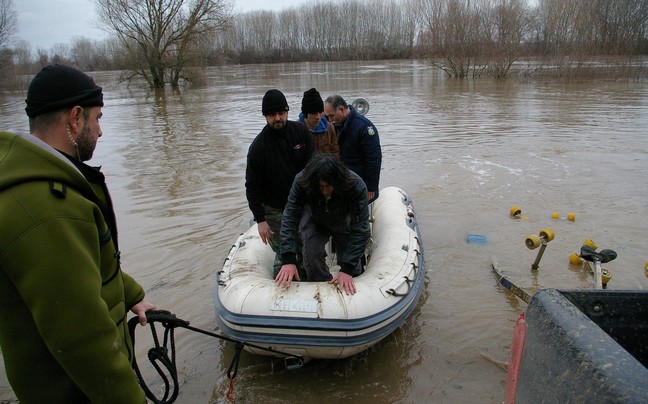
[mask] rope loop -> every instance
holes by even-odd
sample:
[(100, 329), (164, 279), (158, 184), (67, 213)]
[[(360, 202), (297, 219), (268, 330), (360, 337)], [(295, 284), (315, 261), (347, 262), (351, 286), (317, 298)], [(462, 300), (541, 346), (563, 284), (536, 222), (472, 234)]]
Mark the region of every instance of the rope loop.
[(405, 282), (403, 282), (407, 285), (407, 289), (405, 293), (398, 293), (395, 288), (391, 288), (385, 292), (388, 292), (386, 293), (393, 295), (391, 296), (400, 297), (406, 296), (409, 294), (413, 280), (411, 280), (406, 276), (404, 276)]
[[(152, 310), (146, 312), (147, 322), (150, 326), (154, 345), (148, 352), (148, 359), (156, 370), (164, 383), (164, 395), (160, 400), (153, 394), (144, 381), (134, 354), (132, 366), (137, 376), (139, 383), (149, 400), (156, 404), (171, 404), (177, 399), (179, 392), (179, 386), (176, 363), (175, 334), (175, 328), (181, 327), (198, 333), (236, 343), (236, 352), (227, 372), (230, 384), (227, 396), (228, 401), (234, 401), (233, 395), (234, 379), (237, 375), (242, 351), (247, 346), (262, 350), (293, 359), (295, 363), (303, 364), (303, 357), (275, 350), (274, 349), (240, 341), (218, 334), (190, 326), (188, 321), (177, 318), (174, 314), (164, 310)], [(138, 317), (133, 317), (127, 322), (134, 352), (135, 346), (135, 329), (139, 322)], [(160, 322), (165, 329), (162, 344), (160, 344), (155, 323)]]
[[(163, 381), (165, 386), (163, 395), (161, 399), (157, 398), (154, 393), (150, 390), (144, 381), (136, 360), (135, 355), (133, 355), (133, 366), (140, 384), (148, 399), (157, 404), (169, 404), (175, 401), (179, 392), (179, 386), (175, 355), (175, 344), (174, 329), (178, 326), (189, 323), (183, 320), (177, 319), (174, 315), (167, 311), (147, 311), (147, 321), (150, 326), (154, 347), (150, 348), (147, 355), (149, 360)], [(135, 328), (139, 322), (138, 317), (133, 317), (128, 322), (129, 332), (134, 350), (135, 344)], [(161, 322), (165, 329), (164, 334), (163, 344), (160, 344), (155, 324), (156, 321)]]

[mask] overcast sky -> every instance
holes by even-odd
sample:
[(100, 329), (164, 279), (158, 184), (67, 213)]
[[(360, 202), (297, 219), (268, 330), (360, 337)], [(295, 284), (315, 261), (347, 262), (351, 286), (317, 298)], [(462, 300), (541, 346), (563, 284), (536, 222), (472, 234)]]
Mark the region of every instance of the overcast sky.
[[(107, 37), (107, 33), (97, 27), (93, 0), (14, 0), (14, 6), (18, 15), (18, 31), (14, 38), (28, 41), (34, 51), (39, 48), (44, 48), (48, 51), (55, 43), (64, 43), (70, 46), (74, 37), (83, 36), (95, 40), (100, 40)], [(271, 3), (266, 0), (234, 0), (235, 11), (246, 11), (268, 9), (278, 10), (306, 3), (310, 0), (277, 0)]]

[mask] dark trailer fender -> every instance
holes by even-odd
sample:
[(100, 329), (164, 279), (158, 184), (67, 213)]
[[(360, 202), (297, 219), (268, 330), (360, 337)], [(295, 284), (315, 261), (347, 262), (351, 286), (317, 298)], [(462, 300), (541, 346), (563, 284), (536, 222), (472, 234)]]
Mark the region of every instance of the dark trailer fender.
[(648, 291), (598, 290), (568, 290), (546, 289), (536, 293), (516, 326), (507, 383), (507, 402), (528, 403), (648, 403)]

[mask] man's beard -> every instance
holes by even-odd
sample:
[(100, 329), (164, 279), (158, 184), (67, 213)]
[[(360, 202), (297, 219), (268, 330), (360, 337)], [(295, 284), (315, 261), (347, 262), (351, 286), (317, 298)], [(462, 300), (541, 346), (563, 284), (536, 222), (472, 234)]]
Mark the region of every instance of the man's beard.
[(90, 128), (85, 124), (80, 134), (76, 140), (77, 158), (82, 162), (88, 161), (92, 158), (94, 150), (96, 146), (96, 141), (94, 141), (90, 135)]
[(275, 130), (279, 130), (283, 129), (286, 125), (286, 122), (280, 121), (276, 122), (273, 122), (271, 126), (271, 128)]

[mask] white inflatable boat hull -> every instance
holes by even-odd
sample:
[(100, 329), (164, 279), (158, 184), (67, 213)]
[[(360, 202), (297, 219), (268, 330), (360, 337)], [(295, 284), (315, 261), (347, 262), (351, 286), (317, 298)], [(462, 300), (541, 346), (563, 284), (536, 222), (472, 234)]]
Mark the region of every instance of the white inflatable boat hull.
[[(255, 225), (239, 237), (230, 251), (218, 276), (214, 299), (217, 324), (224, 334), (237, 340), (306, 358), (344, 358), (364, 351), (391, 333), (405, 321), (417, 305), (424, 286), (425, 271), (421, 239), (411, 199), (400, 188), (390, 187), (380, 191), (380, 197), (374, 202), (372, 234), (369, 261), (363, 274), (355, 278), (357, 293), (351, 297), (341, 293), (336, 286), (327, 282), (293, 282), (289, 288), (283, 289), (275, 285), (273, 277), (274, 251), (262, 243)], [(245, 346), (250, 352), (269, 355), (273, 353)], [(338, 271), (336, 265), (331, 272)]]

